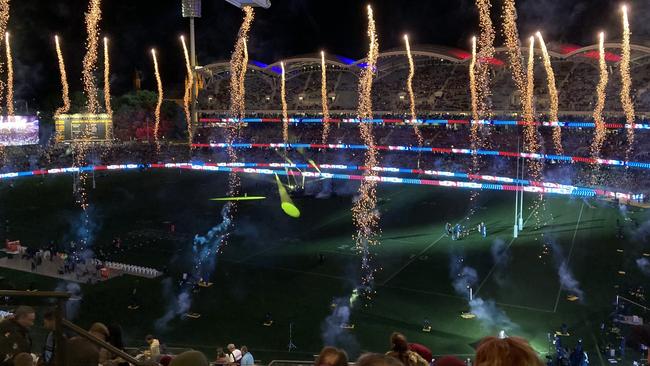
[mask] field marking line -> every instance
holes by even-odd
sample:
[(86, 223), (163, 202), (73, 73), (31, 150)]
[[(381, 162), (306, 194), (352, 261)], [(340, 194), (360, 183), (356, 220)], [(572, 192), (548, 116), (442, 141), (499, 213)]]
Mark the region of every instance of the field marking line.
[[(478, 287), (474, 295), (475, 296), (477, 296), (484, 285), (491, 276), (497, 266), (496, 262), (490, 270)], [(524, 222), (524, 226), (526, 224), (535, 212), (537, 210), (532, 210), (529, 215)], [(513, 237), (506, 248), (506, 251), (509, 250), (514, 241), (518, 238)]]
[(605, 366), (605, 363), (602, 356), (601, 351), (598, 345), (598, 341), (592, 331), (591, 336), (593, 341), (596, 348), (597, 353), (600, 363), (601, 366)]
[(411, 258), (401, 267), (384, 281), (379, 285), (384, 286), (400, 273), (422, 255), (425, 253), (436, 244), (446, 236), (446, 234), (442, 234), (439, 238), (435, 240), (426, 247), (415, 256)]
[[(583, 202), (576, 225), (573, 236), (569, 253), (566, 260), (566, 265), (568, 266), (569, 265), (573, 250), (577, 233), (581, 219), (585, 203)], [(562, 289), (563, 289), (563, 285), (561, 284), (559, 289), (557, 295), (553, 310), (554, 314), (557, 310)]]

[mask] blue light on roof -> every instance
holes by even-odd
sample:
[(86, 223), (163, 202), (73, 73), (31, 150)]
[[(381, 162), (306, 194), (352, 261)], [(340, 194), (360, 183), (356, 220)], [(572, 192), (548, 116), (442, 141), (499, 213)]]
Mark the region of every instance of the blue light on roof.
[(347, 65), (350, 65), (355, 63), (356, 61), (352, 59), (345, 57), (337, 55), (336, 54), (337, 59), (341, 62)]
[(268, 66), (269, 65), (262, 62), (254, 60), (251, 60), (250, 63), (261, 68), (267, 68)]
[(270, 68), (272, 69), (271, 70), (276, 73), (281, 74), (282, 72), (282, 70), (280, 66), (274, 66)]

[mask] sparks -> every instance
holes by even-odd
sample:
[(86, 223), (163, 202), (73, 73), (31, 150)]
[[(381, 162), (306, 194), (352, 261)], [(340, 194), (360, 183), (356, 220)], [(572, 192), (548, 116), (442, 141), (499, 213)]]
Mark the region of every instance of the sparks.
[(415, 97), (413, 87), (413, 81), (415, 73), (415, 66), (411, 51), (408, 35), (404, 35), (405, 44), (409, 65), (409, 74), (407, 80), (407, 90), (409, 95), (410, 105), (410, 115), (414, 130), (420, 147), (423, 145), (424, 141), (422, 134), (417, 124), (417, 120), (415, 102)]
[[(558, 119), (559, 102), (558, 93), (556, 85), (556, 81), (549, 54), (543, 38), (540, 32), (537, 32), (536, 35), (540, 43), (540, 47), (543, 54), (543, 60), (546, 73), (550, 103), (549, 104), (549, 122), (558, 122), (559, 118)], [(563, 155), (563, 151), (561, 133), (561, 127), (557, 124), (553, 129), (553, 140), (555, 151), (557, 155)]]
[(61, 80), (62, 88), (62, 94), (63, 106), (59, 107), (55, 112), (55, 116), (61, 114), (67, 113), (70, 109), (69, 87), (68, 83), (63, 54), (61, 50), (59, 38), (58, 36), (55, 36), (55, 43)]
[(87, 32), (86, 49), (86, 53), (83, 62), (83, 82), (84, 88), (87, 98), (87, 112), (95, 114), (99, 111), (98, 93), (94, 73), (97, 65), (98, 57), (99, 27), (99, 22), (101, 19), (101, 0), (90, 0), (88, 11), (85, 20)]
[(190, 147), (193, 139), (192, 135), (193, 135), (191, 122), (190, 105), (191, 98), (192, 88), (194, 88), (194, 77), (192, 72), (190, 59), (184, 36), (181, 35), (180, 37), (183, 49), (186, 68), (187, 74), (187, 79), (185, 83), (184, 98), (184, 110), (186, 119), (188, 135), (188, 143)]
[(159, 135), (160, 121), (160, 113), (163, 100), (163, 88), (155, 49), (152, 49), (151, 52), (153, 60), (156, 81), (157, 85), (158, 97), (155, 112), (154, 140), (156, 145), (157, 152), (160, 152), (160, 145), (158, 135)]
[[(247, 6), (243, 8), (244, 16), (230, 61), (231, 76), (230, 83), (230, 114), (237, 122), (229, 124), (227, 130), (227, 140), (231, 145), (234, 141), (238, 133), (241, 119), (245, 117), (245, 90), (244, 85), (245, 74), (247, 69), (246, 65), (248, 56), (247, 45), (248, 34), (254, 17), (253, 7)], [(234, 172), (230, 172), (228, 182), (228, 196), (236, 196), (239, 191), (240, 182), (238, 175)], [(234, 148), (230, 147), (226, 150), (230, 162), (233, 163), (237, 161), (237, 155)], [(227, 213), (227, 217), (232, 218), (232, 214), (236, 207), (233, 202)]]
[(9, 39), (9, 34), (7, 31), (5, 34), (6, 55), (7, 61), (7, 99), (6, 101), (7, 115), (14, 115), (14, 102), (13, 98), (14, 94), (13, 81), (14, 76), (12, 52), (11, 51), (11, 45)]
[[(495, 32), (490, 14), (491, 5), (490, 0), (475, 0), (479, 11), (479, 22), (480, 34), (478, 40), (478, 54), (475, 63), (477, 103), (478, 119), (492, 119), (491, 90), (491, 86), (489, 62), (486, 62), (494, 57), (495, 50), (494, 46)], [(484, 139), (482, 145), (487, 145), (488, 140)], [(484, 131), (489, 132), (489, 128)]]
[(329, 121), (330, 117), (329, 113), (327, 93), (327, 81), (326, 70), (325, 55), (324, 51), (321, 51), (321, 98), (323, 118), (322, 144), (326, 144), (329, 132)]
[(509, 64), (515, 84), (521, 96), (521, 103), (523, 108), (525, 103), (526, 87), (526, 82), (521, 57), (521, 52), (519, 44), (519, 38), (516, 21), (517, 17), (515, 4), (515, 0), (504, 0), (502, 20), (503, 18), (503, 32), (505, 37), (505, 41), (508, 52), (509, 60)]
[[(600, 158), (600, 153), (606, 137), (606, 133), (605, 122), (602, 113), (605, 105), (606, 93), (606, 89), (608, 81), (608, 77), (607, 66), (605, 58), (604, 39), (604, 33), (599, 33), (599, 82), (596, 89), (597, 95), (596, 105), (593, 114), (595, 125), (594, 136), (591, 148), (591, 154), (593, 158)], [(597, 184), (597, 178), (595, 173), (592, 182), (593, 184)], [(595, 171), (598, 166), (594, 166)]]
[(622, 49), (622, 56), (620, 64), (620, 69), (622, 85), (620, 93), (621, 101), (624, 111), (626, 119), (626, 123), (631, 128), (627, 128), (627, 133), (628, 147), (626, 151), (626, 160), (629, 160), (632, 156), (634, 146), (635, 132), (633, 127), (635, 122), (635, 110), (631, 95), (631, 88), (632, 82), (630, 72), (630, 28), (628, 20), (627, 8), (624, 4), (622, 7), (623, 34)]
[[(0, 34), (5, 34), (7, 30), (10, 13), (10, 0), (0, 0)], [(4, 96), (5, 89), (5, 85), (4, 81), (0, 79), (0, 104)], [(0, 76), (3, 72), (4, 64), (0, 61)]]
[(111, 105), (110, 80), (110, 63), (108, 45), (108, 38), (104, 37), (103, 41), (104, 47), (104, 91), (105, 107), (106, 113), (111, 117), (113, 113)]
[[(355, 237), (356, 249), (362, 256), (362, 286), (371, 287), (374, 281), (374, 272), (370, 263), (370, 246), (379, 243), (378, 232), (379, 215), (376, 206), (376, 182), (374, 178), (360, 182), (359, 196), (352, 209), (354, 223), (357, 229)], [(372, 124), (363, 122), (372, 119), (372, 83), (377, 61), (379, 48), (372, 8), (368, 5), (368, 29), (367, 33), (370, 41), (369, 48), (366, 60), (367, 66), (362, 70), (359, 80), (359, 91), (358, 114), (361, 122), (359, 126), (362, 139), (368, 147), (365, 156), (365, 165), (370, 168), (365, 174), (372, 178), (376, 177), (377, 173), (373, 169), (377, 164), (377, 152), (372, 131)]]
[(286, 82), (285, 67), (284, 62), (281, 62), (281, 103), (282, 111), (283, 141), (285, 144), (288, 143), (288, 115), (286, 97)]

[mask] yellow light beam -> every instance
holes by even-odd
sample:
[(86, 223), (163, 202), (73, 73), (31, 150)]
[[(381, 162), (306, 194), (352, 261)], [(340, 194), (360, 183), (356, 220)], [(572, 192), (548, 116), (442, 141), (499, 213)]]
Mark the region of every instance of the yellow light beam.
[(281, 202), (281, 208), (287, 215), (291, 217), (296, 218), (300, 217), (300, 211), (295, 205), (291, 199), (284, 186), (280, 180), (277, 174), (275, 174), (275, 177)]

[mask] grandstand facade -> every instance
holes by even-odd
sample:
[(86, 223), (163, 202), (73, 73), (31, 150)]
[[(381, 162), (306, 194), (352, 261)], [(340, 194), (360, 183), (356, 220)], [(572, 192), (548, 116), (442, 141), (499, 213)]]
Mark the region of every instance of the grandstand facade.
[[(415, 85), (417, 115), (468, 114), (470, 109), (468, 70), (471, 55), (467, 51), (438, 46), (415, 46), (412, 50), (416, 66)], [(584, 47), (550, 44), (549, 50), (556, 79), (560, 106), (563, 115), (582, 116), (584, 120), (590, 118), (595, 100), (595, 88), (598, 81), (598, 45)], [(406, 114), (409, 103), (406, 90), (406, 80), (408, 73), (408, 61), (404, 48), (380, 52), (373, 96), (373, 107), (378, 115)], [(318, 114), (321, 110), (321, 62), (320, 55), (311, 54), (285, 59), (288, 107), (290, 114)], [(329, 106), (331, 111), (342, 114), (356, 114), (358, 77), (365, 64), (363, 59), (355, 60), (329, 54), (326, 59)], [(246, 78), (246, 109), (249, 114), (278, 114), (280, 107), (280, 60), (270, 65), (251, 60)], [(229, 103), (229, 61), (206, 64), (200, 71), (203, 87), (199, 95), (199, 108), (202, 113), (226, 114)], [(519, 114), (519, 97), (507, 66), (507, 50), (503, 47), (496, 49), (495, 59), (490, 60), (493, 92), (492, 102), (495, 115)], [(633, 78), (633, 94), (638, 118), (644, 118), (650, 114), (650, 47), (632, 43), (631, 71)], [(606, 43), (609, 74), (605, 115), (611, 117), (623, 115), (619, 94), (621, 85), (619, 67), (621, 43)], [(541, 57), (541, 50), (537, 49), (535, 76), (535, 106), (539, 114), (545, 113), (549, 104), (546, 76)]]

